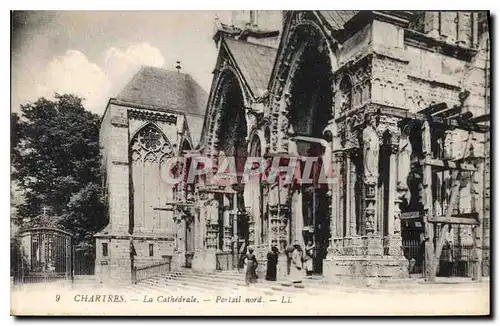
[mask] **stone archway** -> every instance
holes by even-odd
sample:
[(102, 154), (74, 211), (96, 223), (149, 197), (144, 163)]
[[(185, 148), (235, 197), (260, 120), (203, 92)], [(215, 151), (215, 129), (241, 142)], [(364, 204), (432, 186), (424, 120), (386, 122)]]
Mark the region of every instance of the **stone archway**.
[[(332, 164), (332, 137), (331, 133), (333, 117), (333, 89), (332, 56), (324, 36), (321, 31), (312, 24), (304, 24), (295, 27), (293, 38), (300, 40), (298, 53), (292, 63), (284, 90), (280, 111), (282, 113), (278, 129), (286, 134), (282, 139), (282, 145), (290, 155), (297, 155), (301, 157), (314, 157), (316, 161), (316, 167), (308, 176), (314, 180), (318, 175), (323, 159), (328, 167)], [(289, 228), (290, 232), (289, 241), (293, 243), (297, 242), (304, 247), (309, 241), (314, 244), (313, 255), (313, 268), (315, 273), (322, 273), (322, 262), (326, 257), (330, 241), (331, 205), (332, 200), (329, 194), (327, 185), (308, 181), (302, 184), (294, 184), (289, 190), (291, 207)]]
[[(212, 136), (210, 142), (212, 156), (216, 158), (219, 167), (223, 166), (228, 162), (234, 160), (237, 172), (242, 172), (248, 155), (247, 150), (247, 133), (246, 102), (242, 88), (237, 76), (233, 70), (227, 69), (221, 73), (211, 114), (213, 118)], [(223, 251), (235, 254), (248, 244), (249, 230), (248, 220), (245, 215), (245, 206), (243, 192), (243, 187), (239, 186), (242, 178), (238, 177), (238, 184), (232, 185), (236, 193), (215, 193), (214, 196), (219, 204), (218, 219), (218, 232), (217, 247)]]

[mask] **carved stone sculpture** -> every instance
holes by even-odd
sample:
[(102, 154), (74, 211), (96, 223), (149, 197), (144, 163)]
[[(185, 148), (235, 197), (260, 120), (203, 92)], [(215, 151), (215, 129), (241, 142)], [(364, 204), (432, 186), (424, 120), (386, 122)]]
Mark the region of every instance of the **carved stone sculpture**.
[[(398, 184), (397, 189), (401, 196), (407, 195), (409, 197), (407, 193), (408, 188), (407, 179), (409, 174), (411, 170), (411, 162), (412, 146), (409, 137), (410, 130), (407, 126), (403, 131), (403, 132), (399, 140), (399, 146), (398, 153), (399, 151), (398, 162)], [(409, 198), (406, 199), (409, 200)]]
[(375, 179), (378, 175), (378, 163), (380, 143), (378, 135), (376, 131), (376, 122), (374, 116), (370, 116), (368, 119), (368, 124), (363, 131), (364, 157), (364, 174), (366, 181)]

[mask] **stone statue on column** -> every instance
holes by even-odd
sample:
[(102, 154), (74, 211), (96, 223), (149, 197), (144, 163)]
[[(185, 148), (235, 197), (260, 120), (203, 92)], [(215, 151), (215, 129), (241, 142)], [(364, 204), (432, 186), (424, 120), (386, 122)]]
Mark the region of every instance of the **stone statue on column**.
[(376, 129), (376, 123), (375, 116), (371, 115), (368, 118), (367, 125), (363, 131), (364, 170), (364, 175), (366, 180), (372, 180), (378, 178), (378, 163), (380, 144), (379, 138)]
[(397, 190), (400, 198), (406, 198), (409, 203), (410, 199), (410, 195), (409, 188), (407, 183), (407, 179), (409, 174), (411, 170), (411, 161), (412, 147), (411, 142), (409, 137), (410, 133), (410, 126), (405, 126), (399, 140), (398, 153), (399, 151), (398, 160), (398, 179)]
[(369, 114), (366, 119), (366, 126), (363, 131), (363, 139), (364, 181), (366, 189), (365, 196), (365, 200), (366, 204), (364, 225), (366, 234), (374, 234), (376, 230), (376, 190), (378, 178), (380, 140), (376, 128), (376, 120), (374, 114)]

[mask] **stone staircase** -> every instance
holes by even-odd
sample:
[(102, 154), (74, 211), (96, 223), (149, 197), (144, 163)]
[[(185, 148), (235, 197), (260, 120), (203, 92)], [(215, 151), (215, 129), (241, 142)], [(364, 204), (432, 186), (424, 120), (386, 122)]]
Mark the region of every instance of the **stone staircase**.
[[(296, 294), (317, 295), (332, 295), (332, 293), (365, 291), (369, 290), (382, 291), (405, 290), (421, 290), (428, 291), (429, 287), (439, 287), (439, 284), (427, 284), (423, 279), (409, 278), (403, 279), (385, 278), (379, 278), (375, 284), (369, 286), (348, 284), (327, 284), (322, 276), (315, 276), (303, 279), (302, 283), (296, 284), (286, 281), (271, 282), (259, 278), (257, 283), (245, 287), (244, 280), (244, 273), (236, 271), (198, 272), (189, 269), (178, 271), (140, 281), (136, 284), (128, 286), (125, 289), (128, 293), (158, 295), (167, 293), (172, 294), (197, 293), (201, 294), (228, 293), (236, 294), (243, 291), (249, 294), (275, 296)], [(442, 284), (450, 283), (453, 280), (448, 280)], [(462, 280), (458, 283), (469, 283)]]
[(318, 294), (324, 294), (330, 291), (325, 285), (320, 277), (308, 279), (304, 279), (301, 284), (293, 284), (287, 281), (279, 282), (272, 282), (260, 279), (255, 283), (245, 287), (244, 280), (244, 273), (236, 271), (224, 271), (208, 273), (196, 272), (189, 269), (184, 269), (183, 271), (171, 272), (166, 275), (153, 277), (149, 279), (143, 280), (131, 286), (127, 287), (127, 291), (142, 294), (162, 294), (166, 291), (174, 293), (194, 292), (197, 293), (236, 292), (243, 289), (248, 292), (258, 295), (283, 295), (300, 293), (313, 295)]

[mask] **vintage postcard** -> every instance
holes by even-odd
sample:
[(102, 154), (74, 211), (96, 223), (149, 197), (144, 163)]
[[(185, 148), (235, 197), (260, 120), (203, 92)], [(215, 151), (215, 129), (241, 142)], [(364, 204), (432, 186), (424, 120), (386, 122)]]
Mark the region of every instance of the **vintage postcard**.
[(186, 315), (251, 316), (322, 315), (338, 316), (451, 315), (489, 316), (490, 312), (490, 162), (490, 22), (489, 11), (291, 11), (242, 10), (236, 11), (17, 11), (11, 12), (12, 50), (11, 165), (11, 315), (116, 315), (171, 316)]

